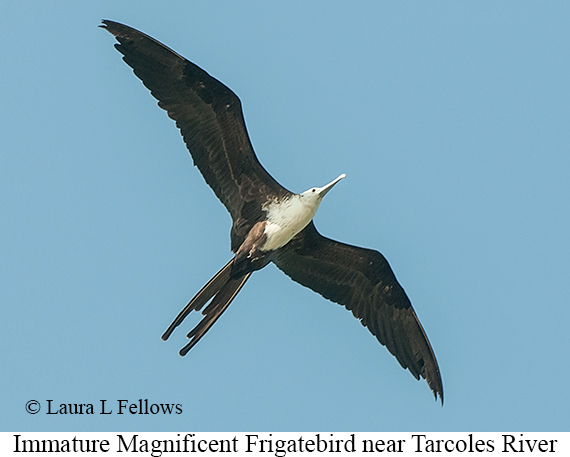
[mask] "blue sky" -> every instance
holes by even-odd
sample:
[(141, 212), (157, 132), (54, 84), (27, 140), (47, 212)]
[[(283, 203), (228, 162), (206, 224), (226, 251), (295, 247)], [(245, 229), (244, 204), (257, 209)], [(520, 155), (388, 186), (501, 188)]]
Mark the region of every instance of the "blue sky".
[[(570, 8), (569, 2), (329, 2), (78, 2), (2, 2), (3, 32), (0, 137), (0, 262), (2, 431), (300, 431), (304, 430), (357, 431), (569, 431), (569, 282), (570, 61), (568, 52)], [(425, 382), (417, 382), (345, 309), (294, 283), (273, 266), (257, 272), (217, 324), (184, 359), (176, 354), (198, 317), (192, 316), (165, 344), (159, 337), (181, 308), (229, 258), (229, 216), (193, 166), (177, 130), (113, 48), (114, 38), (97, 27), (103, 18), (126, 23), (162, 41), (230, 86), (241, 98), (250, 135), (261, 162), (279, 182), (296, 193), (329, 182), (341, 173), (348, 175), (325, 199), (314, 221), (323, 235), (383, 252), (410, 297), (437, 355), (445, 387), (445, 407), (436, 404)], [(183, 404), (183, 415), (45, 415), (46, 403), (90, 403), (140, 400)], [(27, 414), (24, 407), (33, 398), (45, 408), (35, 416)]]

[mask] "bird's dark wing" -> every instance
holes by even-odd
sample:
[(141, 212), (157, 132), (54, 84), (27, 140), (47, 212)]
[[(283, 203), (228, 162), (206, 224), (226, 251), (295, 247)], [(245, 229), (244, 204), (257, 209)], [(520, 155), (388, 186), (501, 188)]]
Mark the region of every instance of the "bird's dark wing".
[(125, 61), (158, 101), (158, 105), (165, 110), (171, 118), (175, 120), (194, 161), (208, 184), (226, 207), (235, 223), (239, 218), (245, 205), (254, 202), (252, 210), (260, 210), (255, 203), (265, 200), (266, 195), (280, 196), (289, 193), (276, 182), (262, 166), (256, 157), (247, 132), (239, 98), (227, 87), (197, 66), (154, 39), (130, 27), (104, 19), (102, 27), (115, 36), (119, 43), (115, 45)]
[(312, 222), (286, 245), (274, 253), (273, 261), (281, 270), (295, 281), (309, 288), (327, 298), (346, 307), (395, 356), (403, 367), (408, 369), (416, 379), (423, 377), (427, 382), (437, 400), (438, 394), (443, 404), (443, 390), (441, 377), (436, 359), (427, 337), (415, 313), (409, 300), (383, 255), (376, 251), (344, 244), (321, 236)]

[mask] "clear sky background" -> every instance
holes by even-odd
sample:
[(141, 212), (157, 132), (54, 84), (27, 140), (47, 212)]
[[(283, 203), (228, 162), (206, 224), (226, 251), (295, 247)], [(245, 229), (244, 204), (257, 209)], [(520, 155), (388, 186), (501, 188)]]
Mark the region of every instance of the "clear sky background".
[[(570, 2), (422, 1), (158, 2), (114, 1), (1, 2), (0, 173), (1, 431), (437, 431), (569, 431), (570, 213)], [(101, 19), (112, 19), (136, 27), (178, 51), (232, 88), (241, 98), (250, 135), (260, 161), (281, 184), (297, 193), (327, 183), (343, 172), (348, 175), (325, 199), (314, 221), (323, 235), (383, 252), (410, 297), (437, 355), (444, 382), (445, 406), (437, 404), (424, 381), (418, 382), (344, 309), (290, 280), (273, 266), (257, 272), (217, 324), (184, 359), (176, 354), (199, 316), (191, 316), (166, 344), (159, 337), (182, 307), (229, 258), (230, 217), (196, 170), (176, 128), (113, 48), (114, 38), (98, 26)], [(46, 399), (59, 403), (137, 402), (183, 404), (182, 415), (46, 416)], [(36, 416), (25, 412), (26, 401), (39, 400), (43, 408)]]

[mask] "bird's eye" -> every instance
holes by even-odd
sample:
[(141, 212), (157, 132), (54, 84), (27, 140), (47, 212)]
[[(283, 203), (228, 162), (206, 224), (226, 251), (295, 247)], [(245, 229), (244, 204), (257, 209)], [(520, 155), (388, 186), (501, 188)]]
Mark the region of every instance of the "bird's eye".
[(311, 192), (313, 192), (313, 193), (317, 190), (313, 188), (312, 190), (311, 188)]

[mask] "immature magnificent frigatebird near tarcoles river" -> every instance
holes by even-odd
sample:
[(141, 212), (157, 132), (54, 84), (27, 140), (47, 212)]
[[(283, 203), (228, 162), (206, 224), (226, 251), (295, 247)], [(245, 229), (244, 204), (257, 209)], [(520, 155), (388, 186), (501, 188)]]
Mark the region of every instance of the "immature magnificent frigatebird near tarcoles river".
[(204, 317), (188, 335), (190, 342), (179, 351), (184, 356), (204, 335), (227, 308), (253, 272), (272, 262), (293, 280), (346, 307), (396, 357), (403, 368), (409, 370), (416, 379), (424, 377), (436, 398), (443, 402), (443, 388), (437, 361), (426, 335), (407, 297), (383, 255), (376, 251), (344, 244), (324, 237), (317, 231), (312, 220), (323, 198), (345, 175), (341, 175), (326, 186), (312, 188), (300, 194), (291, 193), (274, 180), (258, 161), (248, 136), (239, 98), (227, 87), (194, 64), (152, 38), (132, 28), (105, 19), (102, 26), (120, 42), (115, 46), (126, 62), (176, 123), (196, 165), (209, 185), (230, 213), (233, 223), (231, 230), (231, 246), (234, 256), (197, 294), (175, 319), (162, 337), (165, 341), (192, 310), (199, 311), (209, 302), (202, 312)]

